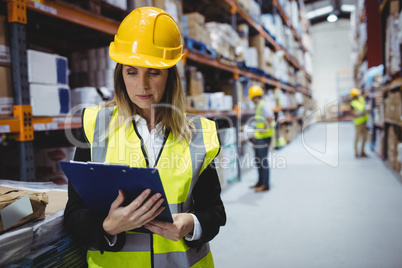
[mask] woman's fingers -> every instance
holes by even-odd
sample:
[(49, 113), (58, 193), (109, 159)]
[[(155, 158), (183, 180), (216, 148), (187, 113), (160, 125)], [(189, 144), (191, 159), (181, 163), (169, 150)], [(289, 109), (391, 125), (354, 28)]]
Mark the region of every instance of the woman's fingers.
[(144, 224), (147, 223), (152, 220), (162, 212), (165, 208), (160, 206), (162, 205), (164, 200), (162, 199), (160, 199), (151, 206), (153, 207), (148, 208), (144, 208), (144, 212), (140, 217)]
[(151, 191), (150, 189), (146, 189), (135, 199), (129, 204), (126, 208), (130, 210), (135, 211), (142, 206), (142, 205), (148, 196), (150, 195)]
[(152, 196), (147, 200), (146, 199), (149, 195), (150, 194), (150, 190), (145, 190), (145, 191), (128, 205), (127, 208), (137, 214), (138, 214), (139, 217), (144, 218), (148, 218), (152, 216), (158, 209), (162, 204), (164, 200), (160, 197), (163, 196), (159, 193), (157, 193)]
[(123, 203), (125, 198), (124, 193), (121, 189), (120, 189), (117, 197), (111, 205), (111, 210), (115, 210), (116, 209)]

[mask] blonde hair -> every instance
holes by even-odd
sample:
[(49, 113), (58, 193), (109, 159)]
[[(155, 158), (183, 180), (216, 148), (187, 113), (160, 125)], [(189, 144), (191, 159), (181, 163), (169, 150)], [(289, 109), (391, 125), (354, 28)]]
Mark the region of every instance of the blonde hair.
[[(192, 136), (191, 128), (195, 128), (193, 122), (184, 115), (186, 103), (184, 90), (183, 90), (178, 70), (176, 65), (168, 69), (168, 75), (164, 95), (160, 103), (154, 106), (155, 112), (155, 123), (161, 122), (161, 126), (156, 130), (161, 131), (165, 128), (170, 131), (176, 140), (189, 143)], [(123, 65), (119, 63), (116, 64), (114, 75), (114, 98), (104, 106), (106, 107), (113, 106), (117, 106), (119, 117), (111, 127), (110, 125), (108, 133), (124, 124), (132, 121), (133, 117), (138, 114), (138, 115), (142, 116), (140, 108), (130, 100), (127, 92), (122, 73)]]

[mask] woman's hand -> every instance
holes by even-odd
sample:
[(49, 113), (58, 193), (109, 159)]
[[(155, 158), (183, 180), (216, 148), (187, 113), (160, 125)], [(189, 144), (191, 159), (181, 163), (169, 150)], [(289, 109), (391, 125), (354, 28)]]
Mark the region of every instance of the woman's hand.
[(173, 223), (166, 222), (153, 220), (146, 224), (145, 228), (153, 232), (154, 233), (173, 241), (177, 241), (190, 233), (194, 231), (194, 220), (192, 215), (187, 213), (182, 213), (178, 214), (172, 214)]
[(106, 218), (103, 223), (103, 228), (106, 233), (110, 235), (116, 235), (121, 232), (138, 228), (146, 224), (151, 221), (164, 210), (164, 207), (159, 207), (163, 204), (163, 200), (160, 193), (155, 194), (151, 197), (144, 204), (144, 202), (151, 192), (148, 188), (147, 190), (143, 191), (139, 196), (128, 205), (124, 207), (121, 206), (125, 198), (122, 190), (119, 190), (119, 194), (115, 201), (111, 205), (108, 216)]

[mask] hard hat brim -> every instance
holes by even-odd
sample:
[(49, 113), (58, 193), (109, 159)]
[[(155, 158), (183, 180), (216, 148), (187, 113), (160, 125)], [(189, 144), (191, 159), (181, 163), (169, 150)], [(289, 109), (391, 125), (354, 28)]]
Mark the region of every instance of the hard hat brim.
[(159, 58), (147, 55), (143, 55), (138, 53), (115, 53), (113, 47), (114, 49), (114, 44), (111, 44), (109, 50), (109, 55), (112, 60), (118, 63), (126, 65), (142, 67), (148, 68), (159, 69), (167, 69), (172, 67), (178, 63), (183, 57), (184, 53), (181, 53), (180, 56), (172, 60), (165, 60), (167, 59), (162, 60)]

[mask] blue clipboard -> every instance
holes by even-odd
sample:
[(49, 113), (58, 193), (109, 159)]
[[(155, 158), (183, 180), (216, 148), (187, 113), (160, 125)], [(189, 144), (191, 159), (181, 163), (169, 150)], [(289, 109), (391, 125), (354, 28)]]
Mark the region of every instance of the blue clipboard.
[[(117, 198), (119, 189), (123, 190), (125, 194), (125, 200), (123, 205), (127, 205), (145, 190), (150, 188), (151, 192), (150, 197), (156, 193), (160, 193), (164, 200), (161, 206), (166, 208), (154, 219), (162, 221), (173, 222), (172, 217), (167, 200), (157, 168), (135, 168), (123, 165), (106, 164), (89, 162), (79, 162), (75, 161), (65, 162), (59, 162), (62, 169), (75, 189), (89, 209), (100, 214), (107, 215), (113, 201)], [(145, 231), (142, 227), (140, 231)]]

